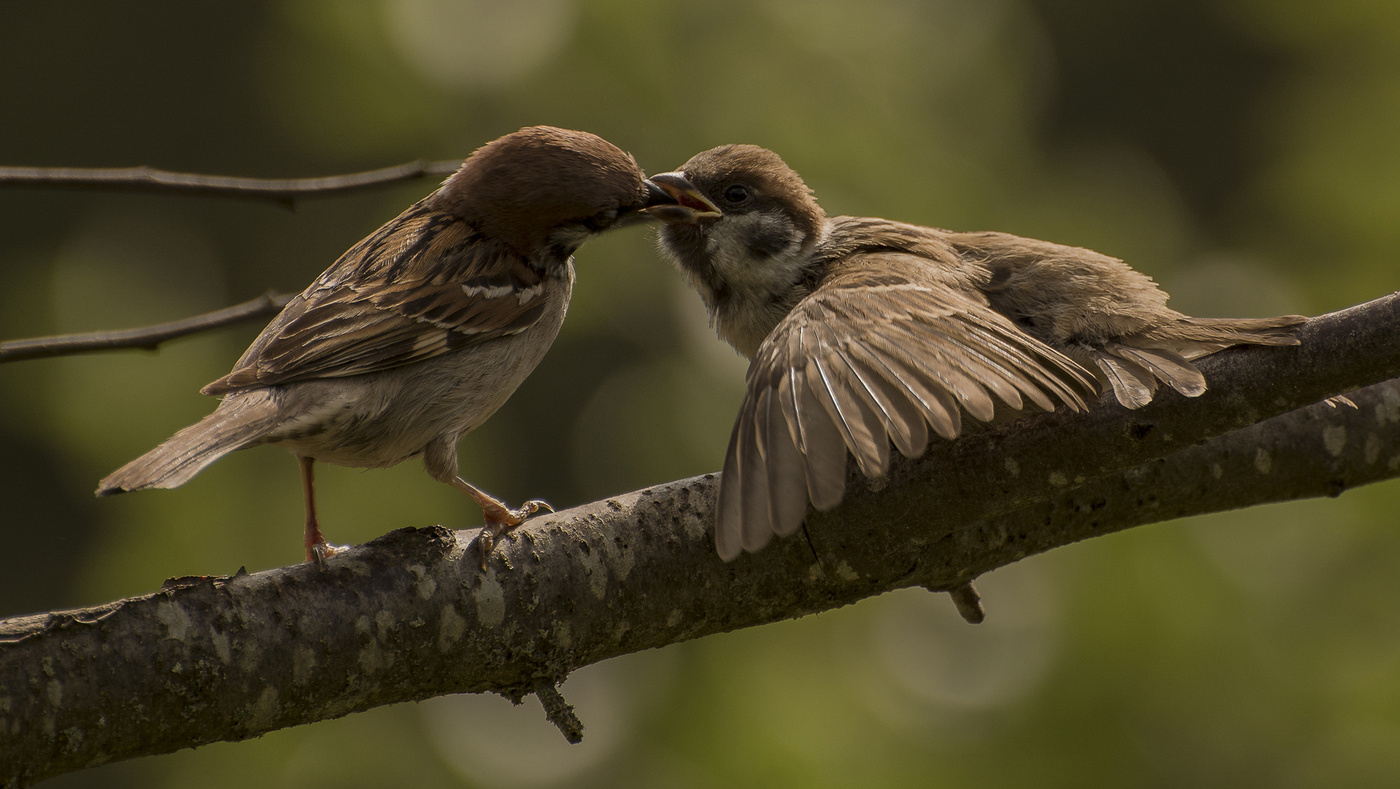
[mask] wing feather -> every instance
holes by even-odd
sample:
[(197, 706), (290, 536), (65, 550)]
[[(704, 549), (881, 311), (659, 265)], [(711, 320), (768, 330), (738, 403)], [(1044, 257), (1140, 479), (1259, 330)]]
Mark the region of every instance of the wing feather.
[(849, 370), (858, 391), (877, 410), (886, 431), (898, 450), (907, 457), (916, 457), (922, 454), (927, 445), (927, 431), (922, 415), (905, 392), (901, 392), (893, 382), (866, 363), (857, 361), (855, 347), (859, 343), (851, 343), (852, 348), (836, 349)]
[(725, 559), (764, 546), (774, 534), (787, 535), (801, 527), (809, 501), (819, 512), (834, 508), (844, 497), (847, 453), (853, 455), (863, 475), (876, 478), (888, 470), (891, 445), (912, 458), (926, 450), (930, 430), (948, 440), (960, 434), (962, 409), (983, 422), (995, 417), (995, 398), (1018, 410), (1031, 403), (1047, 411), (1060, 404), (1079, 410), (1096, 387), (1093, 376), (1064, 355), (1028, 335), (993, 310), (979, 293), (957, 290), (921, 268), (936, 264), (910, 255), (880, 253), (852, 263), (857, 273), (844, 281), (839, 271), (798, 304), (761, 344), (750, 367), (746, 397), (733, 434), (720, 485), (717, 546)]
[(745, 410), (741, 411), (735, 421), (721, 474), (716, 504), (716, 529), (715, 536), (717, 553), (723, 561), (731, 561), (742, 553), (742, 537), (744, 522), (741, 501), (745, 492), (739, 465), (739, 445)]
[(435, 211), (421, 202), (355, 246), (283, 310), (259, 336), (229, 374), (205, 387), (206, 394), (221, 394), (239, 389), (312, 379), (346, 377), (400, 367), (483, 342), (525, 331), (543, 316), (550, 296), (543, 284), (548, 274), (504, 245), (484, 239), (464, 223)]
[(810, 500), (815, 508), (821, 511), (830, 510), (839, 504), (844, 494), (846, 470), (846, 449), (842, 434), (818, 399), (804, 373), (797, 396), (799, 425), (803, 442), (804, 471)]
[(1124, 406), (1131, 409), (1141, 408), (1151, 402), (1157, 388), (1157, 382), (1150, 372), (1134, 361), (1122, 359), (1111, 354), (1096, 350), (1093, 354), (1093, 359), (1109, 380), (1117, 400)]
[(1207, 389), (1207, 383), (1203, 374), (1183, 356), (1171, 350), (1161, 348), (1145, 349), (1114, 343), (1106, 343), (1103, 350), (1120, 358), (1133, 361), (1186, 397), (1197, 397)]
[(767, 521), (772, 533), (781, 536), (787, 536), (799, 529), (807, 513), (808, 496), (802, 456), (798, 449), (779, 402), (781, 390), (771, 390), (772, 394), (760, 408), (768, 413), (765, 422), (766, 436), (764, 444), (767, 450), (765, 461), (767, 477), (768, 508)]
[(738, 449), (738, 472), (743, 488), (739, 503), (742, 521), (740, 532), (740, 543), (743, 549), (752, 552), (763, 548), (772, 539), (775, 524), (769, 518), (769, 501), (768, 472), (763, 455), (762, 443), (766, 438), (771, 389), (763, 388), (753, 408), (743, 410), (740, 415)]

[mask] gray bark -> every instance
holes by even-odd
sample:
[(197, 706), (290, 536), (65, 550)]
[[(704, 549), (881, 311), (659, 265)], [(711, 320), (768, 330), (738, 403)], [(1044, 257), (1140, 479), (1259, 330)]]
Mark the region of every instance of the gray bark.
[[(1299, 348), (1235, 348), (1201, 362), (1212, 389), (1196, 400), (1166, 392), (1140, 412), (1103, 402), (1082, 415), (1060, 412), (1031, 417), (933, 446), (922, 459), (897, 462), (887, 478), (871, 483), (853, 475), (842, 507), (810, 518), (804, 533), (724, 565), (710, 547), (715, 474), (678, 481), (537, 518), (500, 544), (483, 572), (469, 533), (436, 528), (399, 530), (329, 560), (324, 570), (303, 565), (232, 577), (177, 579), (155, 593), (89, 608), (0, 621), (0, 781), (12, 787), (87, 766), (262, 733), (392, 703), (458, 692), (539, 693), (560, 729), (576, 736), (578, 724), (554, 686), (574, 669), (614, 656), (838, 607), (886, 591), (911, 586), (957, 591), (960, 609), (976, 609), (966, 584), (979, 574), (1036, 553), (1108, 532), (1180, 516), (1321, 495), (1400, 475), (1400, 379), (1400, 296), (1394, 295), (1308, 322)], [(1354, 408), (1317, 402), (1357, 388)]]

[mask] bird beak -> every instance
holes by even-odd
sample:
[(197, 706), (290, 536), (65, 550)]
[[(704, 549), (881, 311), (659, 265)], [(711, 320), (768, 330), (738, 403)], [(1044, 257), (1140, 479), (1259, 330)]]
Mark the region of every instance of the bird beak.
[(651, 176), (647, 181), (649, 189), (655, 187), (665, 194), (665, 200), (644, 208), (647, 213), (666, 224), (698, 224), (700, 220), (719, 218), (723, 213), (707, 198), (680, 172), (669, 172)]
[(649, 179), (642, 179), (645, 193), (640, 204), (623, 210), (616, 219), (614, 227), (630, 226), (655, 218), (652, 212), (653, 208), (667, 208), (678, 209), (677, 199), (669, 192)]

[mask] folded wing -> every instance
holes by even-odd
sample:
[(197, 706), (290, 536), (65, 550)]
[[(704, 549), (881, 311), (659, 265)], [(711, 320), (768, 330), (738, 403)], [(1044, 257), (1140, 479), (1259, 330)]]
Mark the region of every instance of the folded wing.
[(501, 244), (485, 242), (465, 224), (421, 209), (419, 204), (360, 243), (285, 308), (252, 345), (229, 374), (204, 388), (205, 394), (220, 394), (239, 389), (311, 379), (345, 377), (400, 367), (503, 336), (520, 333), (538, 321), (546, 308), (543, 271)]

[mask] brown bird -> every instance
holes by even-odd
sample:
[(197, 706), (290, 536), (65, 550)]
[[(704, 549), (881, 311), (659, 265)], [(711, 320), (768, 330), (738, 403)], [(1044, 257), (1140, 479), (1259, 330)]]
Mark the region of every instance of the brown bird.
[(319, 562), (338, 550), (324, 540), (316, 515), (312, 471), (315, 460), (352, 467), (387, 468), (420, 454), (428, 474), (467, 493), (482, 507), (486, 521), (479, 540), (483, 567), (495, 539), (547, 504), (535, 499), (514, 510), (459, 477), (455, 443), (499, 408), (540, 361), (560, 330), (576, 276), (571, 255), (586, 239), (605, 230), (648, 217), (641, 209), (672, 200), (647, 180), (631, 156), (596, 135), (542, 126), (522, 129), (479, 148), (442, 186), (354, 246), (284, 309), (248, 348), (230, 373), (201, 390), (224, 398), (213, 413), (100, 481), (98, 495), (181, 485), (227, 452), (264, 444), (280, 444), (299, 459), (306, 507), (305, 544), (307, 559)]
[(891, 443), (908, 458), (924, 453), (930, 430), (948, 440), (960, 435), (962, 409), (983, 423), (993, 419), (997, 400), (1013, 411), (1067, 406), (1077, 411), (1106, 384), (1129, 409), (1148, 404), (1162, 383), (1192, 398), (1206, 390), (1206, 380), (1190, 360), (1236, 344), (1293, 345), (1300, 316), (1240, 320), (1191, 318), (1166, 307), (1167, 293), (1121, 261), (1092, 251), (999, 233), (960, 233), (875, 218), (827, 217), (802, 179), (773, 152), (753, 145), (726, 145), (698, 154), (675, 172), (651, 176), (676, 202), (647, 209), (664, 223), (659, 244), (700, 293), (719, 336), (751, 360), (746, 395), (729, 444), (718, 493), (716, 547), (726, 562), (800, 528), (810, 503), (822, 512), (838, 505), (844, 493), (847, 451), (866, 477), (880, 477), (888, 470)]

